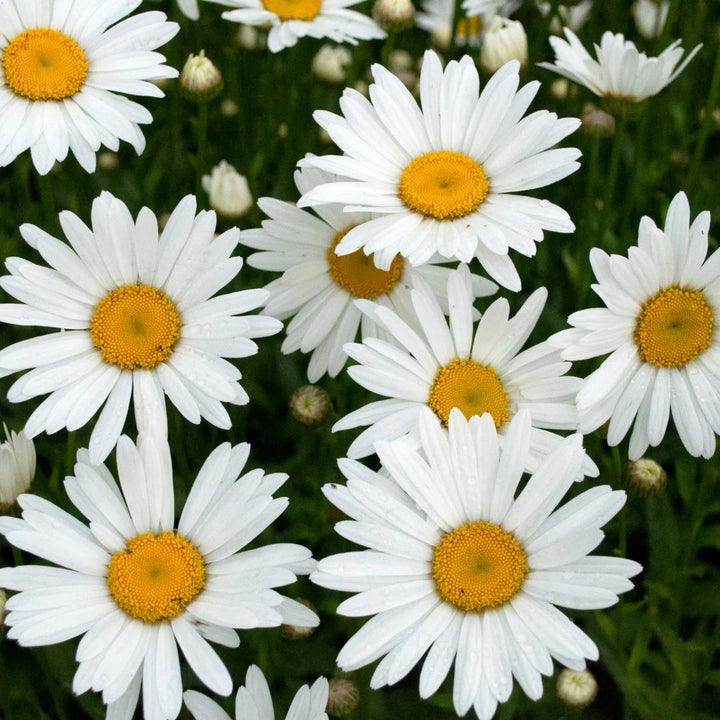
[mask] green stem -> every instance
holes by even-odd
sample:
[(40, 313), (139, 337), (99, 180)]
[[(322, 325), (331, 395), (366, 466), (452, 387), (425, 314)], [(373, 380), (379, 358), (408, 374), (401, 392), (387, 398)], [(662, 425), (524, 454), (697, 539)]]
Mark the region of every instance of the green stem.
[(386, 40), (383, 46), (381, 53), (381, 61), (383, 65), (388, 69), (390, 65), (390, 56), (394, 48), (396, 33), (394, 32), (389, 32)]
[(197, 145), (196, 168), (196, 196), (200, 199), (202, 191), (202, 177), (205, 164), (205, 160), (207, 140), (208, 106), (208, 102), (200, 102), (198, 108), (197, 131)]
[(621, 114), (618, 120), (616, 131), (613, 140), (607, 176), (607, 181), (603, 198), (602, 219), (600, 227), (599, 242), (605, 245), (604, 238), (609, 226), (611, 207), (613, 202), (622, 152), (624, 146), (625, 134), (627, 123), (627, 115)]

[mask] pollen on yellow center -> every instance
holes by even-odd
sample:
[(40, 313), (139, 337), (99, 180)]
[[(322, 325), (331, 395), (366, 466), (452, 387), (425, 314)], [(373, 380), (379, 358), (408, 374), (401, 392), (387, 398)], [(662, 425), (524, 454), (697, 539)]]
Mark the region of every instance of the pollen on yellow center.
[(529, 571), (526, 553), (516, 538), (496, 525), (487, 522), (468, 523), (453, 531), (445, 534), (434, 550), (432, 576), (437, 592), (443, 600), (458, 609), (467, 612), (481, 612), (486, 609), (499, 607), (511, 599), (520, 590)]
[(322, 0), (261, 0), (266, 10), (275, 14), (280, 20), (285, 21), (291, 20), (312, 21), (319, 14), (322, 4)]
[(14, 38), (5, 48), (2, 55), (2, 65), (6, 84), (15, 94), (34, 101), (61, 100), (75, 95), (83, 85), (87, 77), (89, 66), (84, 52), (74, 39), (56, 30), (45, 28), (34, 28), (26, 31)]
[(662, 290), (645, 302), (636, 322), (634, 338), (638, 348), (638, 352), (643, 361), (661, 367), (681, 367), (690, 362), (711, 346), (714, 323), (714, 315), (701, 290), (694, 290), (671, 287)]
[(328, 250), (329, 272), (334, 281), (347, 292), (358, 298), (374, 299), (393, 290), (403, 273), (404, 265), (402, 256), (396, 255), (388, 271), (375, 267), (374, 252), (366, 256), (362, 249), (346, 255), (336, 255), (335, 248), (351, 228), (349, 228), (336, 235), (331, 246)]
[(95, 310), (90, 327), (90, 334), (96, 348), (100, 351), (105, 362), (116, 365), (125, 370), (152, 369), (169, 358), (179, 338), (182, 325), (180, 315), (173, 302), (162, 291), (150, 286), (139, 284), (122, 286), (112, 291), (100, 301)]
[(486, 412), (490, 413), (497, 428), (512, 417), (508, 409), (508, 397), (493, 367), (483, 366), (471, 359), (467, 360), (456, 359), (448, 365), (440, 369), (437, 373), (430, 391), (428, 405), (436, 414), (444, 426), (447, 426), (451, 410), (457, 406), (468, 420), (475, 415), (480, 416)]
[(184, 610), (203, 590), (206, 580), (205, 564), (202, 555), (190, 541), (174, 532), (167, 532), (157, 535), (150, 532), (132, 538), (127, 544), (126, 549), (115, 553), (108, 566), (107, 583), (113, 598), (119, 607), (128, 615), (143, 622), (154, 623), (172, 619), (181, 615)]
[(489, 190), (488, 179), (481, 165), (463, 153), (447, 151), (429, 152), (416, 158), (403, 170), (399, 185), (399, 197), (411, 211), (438, 220), (450, 220), (463, 217), (475, 211), (486, 198)]

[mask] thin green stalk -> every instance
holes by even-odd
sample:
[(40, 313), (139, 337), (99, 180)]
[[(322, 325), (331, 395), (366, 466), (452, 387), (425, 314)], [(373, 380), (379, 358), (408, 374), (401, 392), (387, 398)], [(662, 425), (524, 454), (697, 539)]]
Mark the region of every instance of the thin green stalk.
[(208, 106), (208, 102), (201, 102), (198, 107), (197, 130), (197, 145), (196, 168), (196, 196), (199, 198), (202, 192), (202, 177), (205, 166), (205, 160), (207, 140)]
[(598, 166), (601, 137), (596, 134), (591, 137), (590, 151), (588, 158), (586, 188), (584, 202), (583, 221), (586, 225), (595, 211), (595, 194), (598, 183)]
[(621, 114), (618, 121), (612, 145), (603, 200), (602, 216), (598, 241), (604, 244), (604, 237), (608, 229), (611, 209), (614, 198), (620, 164), (620, 160), (624, 146), (625, 138), (625, 132), (627, 124), (627, 115)]
[(381, 53), (381, 60), (383, 65), (387, 68), (389, 68), (390, 62), (390, 57), (392, 52), (394, 48), (396, 33), (394, 32), (389, 32), (386, 40), (383, 46)]

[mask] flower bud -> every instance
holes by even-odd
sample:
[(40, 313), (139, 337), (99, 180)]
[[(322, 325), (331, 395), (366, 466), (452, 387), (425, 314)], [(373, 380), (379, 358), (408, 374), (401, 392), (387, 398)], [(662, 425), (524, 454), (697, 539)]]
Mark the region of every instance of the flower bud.
[(0, 444), (0, 510), (7, 510), (15, 503), (18, 496), (28, 491), (35, 473), (36, 461), (36, 455), (33, 441), (27, 437), (23, 431), (18, 434), (4, 426), (6, 441)]
[(315, 385), (306, 385), (301, 387), (292, 394), (289, 405), (292, 416), (301, 423), (308, 425), (317, 425), (326, 417), (331, 408), (330, 398), (327, 392), (321, 388)]
[(0, 588), (0, 628), (4, 627), (5, 609), (5, 605), (7, 601), (7, 595), (4, 589)]
[(613, 135), (615, 131), (615, 120), (613, 116), (597, 107), (591, 103), (587, 103), (583, 108), (581, 118), (583, 130), (590, 135), (600, 137), (609, 137)]
[(205, 55), (205, 51), (201, 50), (198, 55), (189, 55), (180, 75), (180, 84), (183, 95), (186, 99), (198, 102), (206, 102), (211, 100), (219, 94), (223, 87), (223, 80), (220, 72), (212, 62)]
[(634, 488), (642, 493), (649, 494), (657, 492), (663, 488), (667, 478), (667, 474), (660, 464), (649, 458), (642, 458), (628, 463), (628, 476), (631, 483)]
[(646, 39), (651, 40), (658, 37), (661, 33), (665, 24), (669, 9), (669, 4), (668, 0), (664, 0), (661, 2), (653, 0), (636, 0), (632, 6), (632, 13), (638, 32)]
[(329, 83), (341, 83), (345, 81), (346, 77), (346, 68), (352, 63), (352, 54), (346, 46), (325, 44), (318, 51), (312, 59), (311, 68), (313, 73), (320, 79)]
[(596, 680), (592, 673), (587, 670), (579, 671), (571, 670), (566, 668), (561, 671), (558, 676), (556, 688), (558, 698), (567, 706), (575, 708), (583, 708), (592, 703), (596, 696), (598, 691), (598, 685)]
[(219, 215), (229, 218), (236, 218), (246, 214), (253, 204), (253, 198), (248, 185), (247, 179), (223, 159), (218, 165), (214, 167), (210, 175), (203, 175), (202, 180), (202, 187), (208, 194), (211, 206)]
[(349, 715), (357, 706), (359, 699), (359, 692), (357, 688), (351, 680), (334, 678), (329, 681), (327, 708), (328, 714), (338, 717), (343, 717)]
[[(304, 640), (311, 636), (315, 631), (317, 627), (296, 625), (283, 624), (281, 627), (281, 633), (284, 638), (291, 640)], [(309, 601), (304, 599), (298, 598), (297, 601), (308, 608), (317, 615), (317, 608)]]
[(499, 16), (494, 17), (484, 38), (480, 54), (480, 66), (489, 73), (494, 73), (503, 65), (509, 61), (515, 59), (519, 60), (522, 67), (526, 66), (528, 61), (528, 50), (527, 37), (522, 23)]
[(396, 33), (409, 28), (413, 26), (415, 17), (415, 10), (412, 0), (376, 0), (372, 10), (372, 16), (375, 21), (384, 31)]

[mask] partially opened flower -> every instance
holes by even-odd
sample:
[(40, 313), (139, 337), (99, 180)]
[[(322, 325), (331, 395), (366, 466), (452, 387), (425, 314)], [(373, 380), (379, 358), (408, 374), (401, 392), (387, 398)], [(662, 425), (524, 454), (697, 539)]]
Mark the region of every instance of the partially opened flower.
[[(417, 268), (407, 263), (398, 254), (387, 271), (376, 268), (373, 257), (360, 251), (347, 255), (337, 255), (336, 248), (350, 230), (371, 220), (370, 213), (345, 213), (339, 205), (329, 204), (316, 207), (317, 215), (272, 198), (261, 198), (258, 205), (271, 218), (262, 222), (262, 228), (240, 232), (240, 242), (261, 251), (248, 256), (248, 264), (264, 270), (283, 271), (283, 275), (266, 286), (271, 295), (263, 311), (280, 319), (293, 318), (288, 324), (282, 351), (311, 353), (307, 376), (314, 384), (325, 374), (335, 377), (348, 361), (343, 345), (355, 340), (360, 329), (363, 337), (383, 335), (385, 331), (353, 303), (356, 298), (364, 298), (404, 314), (410, 305), (410, 291), (414, 277), (420, 276), (427, 280), (447, 313), (446, 281), (451, 269), (435, 265), (441, 258)], [(334, 179), (332, 174), (309, 167), (295, 173), (295, 181), (301, 194)], [(498, 287), (483, 277), (471, 275), (472, 297), (492, 294)]]
[(553, 658), (577, 671), (599, 656), (594, 642), (555, 606), (584, 610), (608, 607), (618, 601), (617, 595), (633, 587), (628, 579), (642, 569), (637, 563), (623, 558), (589, 555), (605, 537), (601, 527), (623, 507), (626, 494), (606, 486), (593, 487), (556, 509), (580, 471), (584, 455), (579, 434), (563, 440), (538, 467), (516, 498), (530, 445), (530, 416), (522, 410), (510, 423), (502, 450), (491, 415), (466, 420), (458, 409), (452, 410), (446, 434), (428, 408), (420, 414), (420, 448), (402, 440), (377, 443), (379, 459), (406, 499), (376, 483), (377, 473), (352, 460), (340, 462), (348, 485), (328, 484), (322, 489), (330, 501), (353, 519), (337, 523), (336, 530), (340, 535), (369, 549), (338, 554), (321, 560), (310, 580), (326, 588), (358, 593), (337, 606), (339, 615), (372, 617), (342, 648), (336, 661), (343, 670), (351, 671), (381, 659), (372, 677), (371, 688), (397, 683), (426, 656), (420, 673), (420, 697), (427, 698), (439, 689), (454, 662), (453, 702), (456, 713), (463, 716), (472, 705), (480, 720), (488, 720), (512, 692), (514, 677), (528, 696), (537, 700), (543, 692), (542, 676), (553, 673)]
[(9, 431), (7, 426), (3, 424), (6, 441), (0, 442), (0, 511), (6, 509), (14, 504), (19, 495), (28, 491), (34, 477), (36, 465), (36, 454), (33, 441), (26, 436), (24, 432)]
[(563, 358), (577, 360), (610, 354), (595, 372), (585, 379), (577, 398), (580, 432), (590, 433), (609, 420), (607, 442), (615, 446), (624, 438), (634, 421), (629, 447), (630, 460), (639, 460), (649, 445), (657, 446), (665, 435), (670, 414), (688, 453), (709, 458), (714, 454), (720, 426), (720, 345), (718, 329), (720, 314), (720, 250), (707, 257), (710, 212), (701, 212), (691, 225), (688, 197), (679, 191), (669, 206), (663, 231), (647, 216), (640, 221), (637, 246), (630, 247), (628, 257), (609, 255), (597, 247), (590, 252), (590, 261), (598, 282), (592, 287), (607, 307), (582, 310), (568, 317), (573, 328), (554, 335), (550, 342), (563, 349)]
[(5, 0), (0, 5), (0, 50), (2, 69), (0, 73), (0, 166), (7, 165), (29, 147), (36, 170), (45, 175), (56, 161), (63, 161), (71, 150), (85, 171), (94, 172), (96, 165), (96, 154), (102, 144), (116, 152), (120, 140), (131, 143), (139, 155), (145, 148), (145, 139), (139, 126), (153, 121), (147, 108), (116, 93), (162, 98), (163, 92), (149, 80), (177, 77), (177, 70), (163, 65), (165, 57), (153, 51), (177, 34), (178, 24), (167, 22), (164, 12), (145, 12), (120, 21), (141, 4), (141, 0), (110, 2), (106, 0), (85, 0), (77, 2)]
[(43, 431), (53, 433), (64, 427), (71, 431), (82, 427), (104, 405), (91, 436), (89, 448), (91, 460), (101, 462), (110, 453), (122, 431), (132, 397), (138, 430), (166, 431), (165, 395), (190, 422), (199, 423), (201, 418), (227, 430), (232, 422), (222, 403), (246, 404), (250, 398), (238, 382), (242, 374), (224, 357), (237, 358), (257, 353), (257, 346), (250, 338), (275, 334), (283, 325), (269, 316), (242, 315), (264, 303), (269, 294), (263, 289), (250, 289), (212, 297), (239, 273), (243, 258), (231, 257), (240, 232), (234, 228), (214, 238), (215, 212), (196, 212), (195, 196), (186, 196), (172, 213), (160, 236), (154, 212), (143, 207), (135, 222), (123, 202), (104, 191), (92, 204), (92, 230), (68, 210), (59, 215), (69, 246), (29, 223), (19, 229), (25, 240), (50, 264), (50, 269), (16, 257), (6, 260), (11, 275), (0, 278), (0, 286), (21, 303), (0, 305), (0, 321), (22, 325), (52, 327), (60, 330), (7, 346), (0, 353), (0, 377), (33, 367), (12, 385), (7, 395), (13, 403), (50, 393), (29, 418), (24, 431), (30, 438)]
[(575, 228), (566, 212), (546, 200), (515, 194), (550, 184), (577, 170), (579, 150), (553, 147), (580, 125), (576, 118), (557, 119), (556, 114), (541, 110), (522, 118), (540, 85), (533, 81), (519, 90), (518, 62), (507, 62), (488, 82), (480, 95), (478, 70), (469, 56), (449, 63), (444, 71), (435, 52), (427, 51), (419, 80), (422, 111), (402, 81), (378, 64), (372, 67), (375, 82), (370, 88), (370, 100), (348, 87), (339, 101), (343, 116), (319, 110), (313, 116), (345, 154), (305, 158), (300, 164), (312, 165), (346, 178), (321, 185), (304, 194), (299, 203), (302, 207), (340, 202), (348, 212), (373, 212), (373, 219), (350, 230), (337, 246), (337, 254), (348, 254), (361, 249), (366, 254), (374, 253), (377, 267), (388, 270), (397, 253), (419, 266), (437, 254), (469, 263), (476, 256), (490, 277), (505, 287), (518, 291), (521, 281), (508, 254), (511, 248), (530, 256), (546, 230), (570, 232)]
[[(503, 297), (492, 303), (477, 324), (473, 324), (469, 271), (465, 265), (448, 276), (447, 293), (450, 309), (448, 322), (428, 287), (417, 280), (410, 296), (418, 332), (390, 309), (359, 301), (360, 309), (387, 331), (394, 343), (366, 337), (363, 344), (346, 344), (345, 351), (360, 364), (349, 367), (348, 372), (357, 383), (387, 399), (372, 402), (349, 414), (334, 425), (333, 431), (369, 425), (349, 447), (348, 457), (357, 458), (372, 454), (376, 441), (393, 439), (407, 433), (416, 433), (418, 419), (427, 406), (432, 410), (439, 425), (447, 426), (452, 409), (457, 408), (468, 418), (489, 413), (503, 438), (510, 419), (522, 409), (530, 411), (532, 427), (528, 470), (534, 470), (537, 464), (562, 438), (551, 430), (577, 430), (577, 419), (574, 398), (581, 384), (578, 378), (565, 375), (571, 364), (562, 361), (558, 350), (544, 342), (520, 351), (533, 330), (545, 303), (547, 292), (543, 287), (533, 293), (514, 317), (509, 318), (509, 303)], [(597, 469), (588, 458), (583, 468), (585, 474), (597, 474)]]
[(567, 27), (563, 30), (568, 41), (552, 36), (549, 40), (556, 56), (554, 64), (542, 62), (537, 64), (558, 73), (586, 87), (599, 96), (634, 102), (639, 102), (658, 93), (675, 79), (685, 68), (702, 46), (698, 45), (689, 53), (680, 65), (676, 67), (685, 52), (680, 46), (681, 40), (676, 40), (657, 57), (648, 57), (620, 33), (615, 34), (607, 31), (602, 35), (600, 46), (595, 45), (597, 60), (592, 58), (575, 34)]
[[(272, 697), (267, 682), (261, 670), (256, 665), (251, 665), (246, 674), (245, 685), (238, 689), (235, 706), (235, 720), (275, 720)], [(298, 690), (284, 720), (329, 720), (325, 710), (328, 698), (328, 681), (321, 676), (310, 686), (304, 685)], [(215, 702), (203, 694), (189, 689), (184, 694), (185, 703), (195, 720), (231, 720), (230, 716)]]
[(214, 3), (235, 8), (222, 13), (224, 19), (248, 25), (271, 26), (268, 38), (268, 47), (271, 52), (279, 52), (285, 48), (294, 46), (299, 38), (306, 37), (319, 38), (327, 38), (336, 42), (347, 42), (356, 45), (358, 40), (383, 39), (387, 34), (368, 16), (348, 8), (361, 0), (207, 0)]
[(0, 518), (0, 530), (13, 545), (60, 566), (30, 565), (0, 569), (0, 586), (20, 592), (6, 602), (8, 637), (27, 647), (54, 644), (82, 635), (76, 655), (79, 666), (73, 681), (73, 692), (101, 691), (111, 719), (131, 719), (142, 687), (145, 719), (175, 720), (182, 706), (182, 683), (178, 647), (201, 682), (218, 694), (230, 695), (233, 680), (208, 640), (231, 648), (240, 645), (236, 628), (278, 627), (281, 623), (318, 624), (318, 617), (304, 606), (279, 594), (273, 589), (296, 581), (296, 573), (307, 573), (314, 565), (308, 549), (295, 544), (277, 544), (240, 551), (284, 511), (288, 498), (273, 498), (273, 493), (286, 481), (287, 475), (253, 470), (241, 476), (249, 454), (249, 445), (222, 444), (213, 451), (202, 466), (175, 527), (173, 480), (170, 453), (166, 440), (150, 434), (135, 444), (124, 435), (117, 445), (118, 484), (105, 466), (91, 464), (87, 450), (79, 451), (74, 476), (66, 478), (65, 487), (72, 502), (89, 522), (88, 526), (46, 500), (33, 495), (21, 495), (22, 518)]

